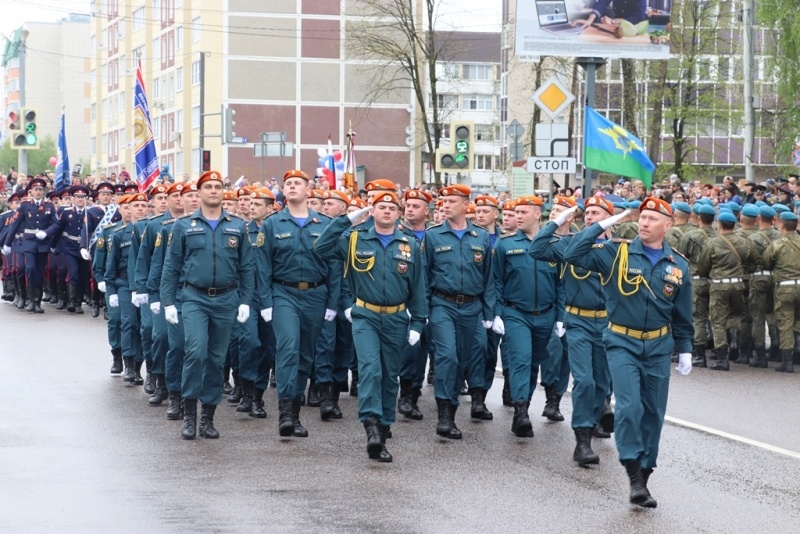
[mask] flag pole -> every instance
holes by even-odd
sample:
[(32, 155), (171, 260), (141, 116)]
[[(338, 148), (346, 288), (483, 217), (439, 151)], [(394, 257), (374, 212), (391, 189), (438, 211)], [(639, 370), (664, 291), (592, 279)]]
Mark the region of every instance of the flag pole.
[(595, 107), (595, 91), (596, 73), (607, 61), (602, 58), (578, 58), (578, 65), (585, 70), (585, 100), (584, 113), (583, 148), (582, 152), (583, 162), (583, 199), (588, 198), (591, 193), (592, 182), (591, 178), (592, 176), (591, 169), (586, 168), (586, 130), (588, 109)]

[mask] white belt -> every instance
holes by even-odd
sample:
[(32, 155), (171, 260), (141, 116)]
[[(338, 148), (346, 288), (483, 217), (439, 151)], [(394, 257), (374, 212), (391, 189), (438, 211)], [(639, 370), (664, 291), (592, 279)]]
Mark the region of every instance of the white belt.
[(38, 232), (40, 230), (32, 229), (25, 229), (24, 232), (26, 234), (34, 234)]
[(772, 275), (772, 271), (766, 270), (761, 270), (763, 271), (759, 271), (752, 273), (752, 276), (770, 276)]
[(784, 286), (796, 285), (800, 285), (800, 280), (785, 280), (778, 283), (777, 285)]
[(700, 280), (705, 278), (700, 277), (702, 276), (697, 275), (693, 275), (692, 278), (694, 280)]
[(80, 236), (73, 236), (65, 234), (64, 237), (65, 237), (70, 240), (77, 242), (80, 242), (81, 238)]
[(720, 279), (711, 279), (710, 281), (713, 283), (734, 283), (743, 282), (742, 278), (722, 278)]

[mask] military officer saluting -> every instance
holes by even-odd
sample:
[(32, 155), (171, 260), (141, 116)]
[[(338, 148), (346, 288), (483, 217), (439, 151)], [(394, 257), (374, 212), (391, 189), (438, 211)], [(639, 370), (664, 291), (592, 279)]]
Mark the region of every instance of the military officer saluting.
[[(200, 209), (177, 220), (169, 237), (160, 286), (160, 296), (167, 322), (175, 324), (179, 320), (175, 301), (180, 290), (185, 336), (185, 357), (181, 388), (184, 400), (184, 420), (181, 434), (184, 439), (194, 439), (196, 435), (197, 400), (202, 402), (200, 435), (211, 440), (220, 437), (213, 424), (214, 414), (222, 396), (222, 376), (226, 353), (235, 320), (242, 324), (248, 319), (254, 288), (254, 264), (244, 220), (229, 215), (222, 209), (223, 187), (222, 175), (217, 171), (205, 171), (198, 180), (197, 185), (200, 198)], [(178, 280), (183, 278), (183, 288), (179, 289)]]
[(395, 408), (403, 347), (407, 344), (414, 345), (419, 342), (427, 317), (427, 308), (424, 277), (424, 264), (419, 244), (398, 230), (396, 224), (401, 212), (401, 204), (397, 194), (387, 191), (373, 197), (373, 227), (342, 235), (352, 223), (360, 218), (361, 211), (336, 218), (322, 234), (315, 245), (316, 252), (324, 258), (342, 259), (345, 264), (345, 276), (349, 277), (355, 300), (351, 313), (353, 321), (353, 335), (359, 367), (359, 418), (366, 430), (368, 457), (383, 462), (392, 462), (392, 456), (385, 447), (390, 425), (395, 421)]
[(616, 399), (615, 414), (615, 436), (620, 462), (625, 466), (630, 482), (630, 503), (644, 507), (655, 507), (657, 503), (647, 490), (647, 482), (656, 464), (661, 431), (665, 415), (670, 375), (671, 354), (675, 349), (679, 354), (678, 372), (685, 375), (691, 371), (691, 346), (693, 331), (691, 312), (692, 296), (688, 261), (671, 249), (664, 238), (672, 223), (672, 210), (665, 201), (655, 198), (647, 198), (641, 203), (637, 238), (631, 241), (615, 239), (596, 244), (596, 239), (626, 213), (611, 217), (589, 226), (574, 236), (564, 254), (566, 261), (599, 273), (608, 282), (605, 287), (609, 321), (605, 336), (607, 357)]
[(44, 272), (50, 247), (50, 240), (58, 228), (58, 221), (55, 206), (44, 199), (45, 179), (35, 178), (29, 182), (28, 190), (31, 198), (29, 202), (23, 202), (18, 209), (16, 219), (7, 232), (3, 246), (4, 252), (8, 253), (12, 242), (18, 233), (23, 234), (21, 241), (21, 250), (24, 260), (24, 270), (27, 287), (28, 301), (27, 311), (31, 313), (44, 313), (41, 304), (43, 292), (43, 282)]

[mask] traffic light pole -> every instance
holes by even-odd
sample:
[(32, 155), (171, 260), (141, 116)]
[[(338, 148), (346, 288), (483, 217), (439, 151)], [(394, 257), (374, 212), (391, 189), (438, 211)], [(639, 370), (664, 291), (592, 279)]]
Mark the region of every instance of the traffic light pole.
[[(596, 73), (598, 69), (605, 65), (606, 60), (602, 58), (578, 58), (578, 65), (586, 71), (585, 84), (585, 94), (584, 123), (585, 125), (585, 116), (587, 112), (586, 108), (595, 106), (595, 89)], [(590, 196), (592, 185), (592, 174), (591, 169), (587, 168), (583, 159), (586, 153), (582, 154), (583, 190), (582, 198), (586, 199)], [(586, 133), (584, 130), (583, 135), (583, 145), (585, 145)], [(551, 180), (551, 193), (553, 184)]]
[[(26, 105), (25, 98), (25, 69), (26, 47), (26, 32), (24, 32), (20, 40), (18, 57), (19, 61), (19, 96), (20, 116), (22, 108)], [(18, 176), (27, 176), (28, 172), (28, 167), (27, 150), (23, 148), (18, 150), (18, 162), (17, 164)], [(19, 123), (22, 124), (22, 116)]]

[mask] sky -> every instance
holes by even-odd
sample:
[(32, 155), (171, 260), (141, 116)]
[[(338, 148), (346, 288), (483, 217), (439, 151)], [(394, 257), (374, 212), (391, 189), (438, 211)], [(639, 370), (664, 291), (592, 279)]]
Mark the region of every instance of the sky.
[[(0, 34), (10, 35), (14, 30), (26, 22), (54, 22), (66, 16), (71, 12), (88, 14), (90, 1), (86, 0), (0, 0)], [(457, 29), (465, 31), (500, 31), (501, 21), (501, 0), (441, 0), (440, 13), (441, 29)], [(119, 0), (125, 2), (130, 0)]]

